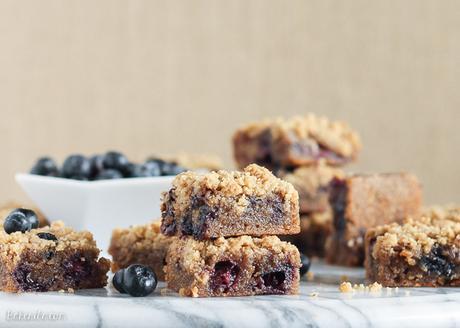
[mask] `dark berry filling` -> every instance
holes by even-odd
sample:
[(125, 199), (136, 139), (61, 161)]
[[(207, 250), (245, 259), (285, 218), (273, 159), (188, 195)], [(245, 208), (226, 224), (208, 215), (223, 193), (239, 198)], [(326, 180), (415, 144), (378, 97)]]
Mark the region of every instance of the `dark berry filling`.
[(333, 213), (333, 219), (335, 228), (337, 232), (341, 232), (345, 230), (346, 226), (345, 212), (346, 208), (347, 191), (347, 187), (345, 181), (336, 178), (331, 181), (330, 187), (331, 187), (330, 199), (330, 203), (332, 207)]
[(210, 284), (211, 288), (215, 291), (228, 292), (230, 288), (231, 288), (236, 284), (240, 270), (240, 266), (229, 260), (222, 261), (215, 263), (214, 270), (211, 276), (211, 280)]
[(18, 289), (22, 291), (36, 291), (40, 292), (47, 291), (51, 287), (54, 282), (54, 277), (46, 277), (46, 279), (42, 279), (33, 276), (32, 271), (33, 271), (31, 265), (26, 263), (22, 263), (17, 266), (13, 272), (13, 277), (17, 284)]
[(435, 244), (428, 255), (424, 256), (420, 259), (420, 266), (424, 272), (425, 270), (431, 275), (441, 276), (450, 280), (452, 279), (455, 273), (455, 263), (449, 260), (448, 254), (444, 251), (440, 245)]
[(274, 290), (283, 291), (285, 290), (284, 285), (284, 283), (286, 279), (286, 272), (284, 271), (275, 271), (277, 272), (273, 272), (267, 273), (262, 276), (263, 282), (265, 287)]
[(42, 239), (54, 241), (57, 241), (57, 237), (53, 234), (45, 232), (39, 232), (41, 233), (37, 233), (37, 236)]
[(76, 253), (72, 256), (66, 260), (62, 263), (62, 267), (65, 279), (70, 282), (72, 282), (75, 286), (79, 286), (81, 282), (90, 276), (92, 269), (90, 262), (85, 258), (83, 254)]

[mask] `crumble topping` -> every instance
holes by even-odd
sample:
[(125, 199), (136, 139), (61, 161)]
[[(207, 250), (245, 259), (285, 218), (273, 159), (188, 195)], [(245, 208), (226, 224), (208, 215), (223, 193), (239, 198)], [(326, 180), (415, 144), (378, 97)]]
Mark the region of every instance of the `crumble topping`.
[[(283, 196), (285, 210), (290, 211), (293, 203), (298, 205), (298, 193), (291, 184), (275, 177), (270, 171), (265, 168), (252, 163), (242, 171), (226, 171), (222, 170), (205, 174), (190, 171), (180, 174), (174, 179), (172, 191), (174, 193), (176, 201), (174, 203), (175, 210), (182, 212), (191, 206), (191, 199), (193, 195), (201, 195), (206, 197), (208, 205), (216, 205), (223, 204), (228, 196), (233, 199), (242, 212), (249, 203), (249, 197), (254, 196), (263, 196), (267, 194), (277, 194)], [(168, 195), (166, 192), (163, 196), (163, 204), (168, 196)]]
[[(359, 291), (360, 292), (364, 292), (377, 293), (381, 291), (383, 287), (380, 283), (376, 282), (373, 283), (366, 286), (367, 285), (361, 284), (355, 284), (353, 285), (349, 282), (342, 282), (339, 287), (339, 291), (342, 293), (351, 293)], [(388, 292), (388, 287), (387, 290)]]
[(298, 116), (288, 119), (279, 118), (255, 123), (251, 123), (246, 126), (239, 129), (235, 135), (241, 133), (252, 137), (256, 136), (269, 128), (274, 139), (280, 139), (286, 136), (291, 136), (300, 139), (314, 139), (319, 144), (345, 157), (353, 157), (361, 148), (361, 142), (358, 134), (350, 128), (347, 123), (340, 121), (331, 122), (329, 119), (310, 113), (304, 116)]

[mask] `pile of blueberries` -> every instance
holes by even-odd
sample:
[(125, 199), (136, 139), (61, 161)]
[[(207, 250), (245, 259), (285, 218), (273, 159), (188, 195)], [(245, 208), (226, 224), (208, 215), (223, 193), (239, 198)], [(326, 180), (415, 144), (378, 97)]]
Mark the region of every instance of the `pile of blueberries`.
[(67, 157), (60, 169), (55, 161), (49, 157), (43, 157), (39, 159), (32, 168), (30, 173), (35, 175), (59, 177), (77, 180), (99, 180), (144, 177), (173, 176), (186, 171), (186, 169), (174, 162), (167, 161), (157, 158), (150, 158), (142, 164), (130, 162), (126, 156), (119, 152), (114, 151), (110, 151), (104, 154), (95, 155), (91, 157), (86, 157), (79, 154), (74, 154)]

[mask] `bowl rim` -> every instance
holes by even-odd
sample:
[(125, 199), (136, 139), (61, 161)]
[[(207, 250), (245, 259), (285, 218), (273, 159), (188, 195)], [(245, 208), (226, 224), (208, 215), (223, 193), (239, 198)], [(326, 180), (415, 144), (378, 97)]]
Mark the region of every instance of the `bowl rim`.
[(171, 183), (175, 176), (144, 177), (143, 177), (112, 179), (103, 180), (87, 181), (76, 180), (59, 177), (42, 176), (34, 174), (26, 173), (15, 173), (15, 179), (18, 183), (26, 180), (31, 181), (52, 183), (54, 184), (72, 186), (76, 186), (92, 188), (102, 186), (127, 185), (148, 185), (154, 183)]

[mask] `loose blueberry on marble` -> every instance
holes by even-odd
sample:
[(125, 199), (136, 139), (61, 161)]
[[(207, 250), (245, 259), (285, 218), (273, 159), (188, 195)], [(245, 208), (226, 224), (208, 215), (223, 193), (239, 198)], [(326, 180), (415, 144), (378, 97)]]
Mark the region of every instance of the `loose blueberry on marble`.
[(57, 241), (57, 237), (54, 234), (45, 232), (39, 232), (41, 233), (37, 233), (37, 236), (42, 239), (53, 241)]
[(303, 254), (300, 254), (301, 258), (301, 262), (300, 275), (301, 276), (305, 275), (309, 270), (311, 263), (310, 258), (307, 256)]
[(106, 169), (114, 169), (124, 174), (127, 174), (129, 165), (129, 161), (128, 160), (124, 155), (119, 152), (113, 151), (109, 151), (104, 155), (103, 162), (103, 167)]
[(102, 180), (115, 179), (119, 179), (123, 178), (123, 174), (118, 171), (119, 170), (111, 169), (106, 169), (102, 171), (95, 177), (95, 180)]
[(22, 209), (15, 209), (7, 216), (3, 224), (5, 232), (9, 234), (15, 232), (25, 232), (38, 227), (38, 220), (34, 212), (30, 210)]
[(152, 293), (155, 289), (157, 285), (157, 278), (154, 272), (148, 267), (141, 265), (137, 264), (133, 264), (126, 268), (123, 273), (122, 284), (123, 289), (130, 295), (135, 297), (139, 297), (146, 296)]
[(65, 161), (62, 168), (62, 176), (65, 178), (80, 180), (87, 180), (90, 178), (91, 170), (91, 165), (90, 160), (85, 157), (81, 155), (76, 154), (74, 155), (70, 155)]
[(124, 269), (121, 269), (116, 272), (113, 277), (112, 282), (113, 285), (116, 290), (121, 293), (126, 293), (123, 286), (123, 281)]
[(54, 160), (49, 157), (42, 157), (41, 159), (40, 157), (32, 168), (30, 172), (32, 174), (44, 176), (58, 176), (59, 174), (59, 170), (57, 165), (54, 161)]

